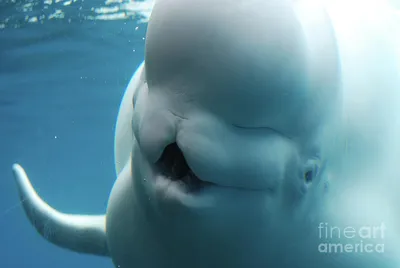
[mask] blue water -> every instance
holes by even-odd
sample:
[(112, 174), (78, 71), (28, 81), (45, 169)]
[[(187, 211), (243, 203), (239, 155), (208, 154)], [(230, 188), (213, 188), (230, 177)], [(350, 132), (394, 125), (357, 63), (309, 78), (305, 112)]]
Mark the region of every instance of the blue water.
[(105, 258), (77, 254), (52, 245), (39, 236), (29, 223), (21, 207), (11, 172), (11, 165), (16, 161), (25, 168), (39, 194), (54, 207), (66, 213), (78, 213), (97, 214), (104, 213), (108, 196), (115, 178), (113, 158), (113, 138), (118, 107), (126, 86), (134, 71), (144, 58), (144, 41), (146, 26), (141, 15), (134, 8), (130, 10), (122, 4), (89, 0), (83, 1), (63, 2), (1, 1), (0, 6), (0, 232), (0, 268), (27, 268), (38, 267), (77, 268), (81, 267), (112, 268), (112, 262)]
[[(36, 233), (23, 212), (11, 171), (12, 164), (18, 162), (25, 168), (36, 190), (52, 206), (65, 213), (101, 214), (105, 212), (108, 196), (115, 179), (113, 152), (113, 142), (116, 117), (123, 93), (133, 73), (143, 59), (146, 25), (152, 0), (143, 1), (125, 0), (0, 0), (0, 268), (113, 268), (111, 261), (105, 258), (74, 253), (52, 245)], [(391, 0), (398, 10), (400, 5), (398, 0)]]

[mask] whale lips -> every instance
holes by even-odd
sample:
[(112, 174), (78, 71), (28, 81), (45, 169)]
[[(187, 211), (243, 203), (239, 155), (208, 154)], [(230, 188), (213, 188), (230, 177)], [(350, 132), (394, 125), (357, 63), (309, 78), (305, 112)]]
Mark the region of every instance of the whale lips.
[(201, 180), (197, 177), (188, 165), (184, 156), (182, 152), (176, 143), (172, 143), (167, 146), (164, 150), (160, 158), (157, 162), (156, 165), (162, 175), (166, 177), (172, 181), (176, 181), (180, 183), (187, 191), (192, 192), (197, 191), (203, 188), (208, 183)]

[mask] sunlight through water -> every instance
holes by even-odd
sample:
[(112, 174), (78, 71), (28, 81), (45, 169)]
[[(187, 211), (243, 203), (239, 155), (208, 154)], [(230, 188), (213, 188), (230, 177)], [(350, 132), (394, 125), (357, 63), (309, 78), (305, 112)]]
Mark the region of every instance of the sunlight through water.
[(43, 24), (55, 20), (63, 20), (69, 22), (88, 20), (135, 20), (139, 23), (146, 23), (149, 19), (154, 2), (154, 0), (146, 0), (142, 1), (130, 0), (108, 0), (97, 6), (93, 6), (93, 1), (77, 0), (29, 0), (25, 1), (11, 0), (0, 1), (0, 29), (9, 28), (19, 28), (29, 24)]

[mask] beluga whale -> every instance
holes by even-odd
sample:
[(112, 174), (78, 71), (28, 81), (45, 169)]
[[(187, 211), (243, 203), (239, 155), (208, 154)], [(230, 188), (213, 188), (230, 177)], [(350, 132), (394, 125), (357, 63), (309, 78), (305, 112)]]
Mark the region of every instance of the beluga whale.
[(315, 234), (327, 226), (319, 224), (325, 217), (324, 205), (328, 204), (332, 170), (341, 164), (334, 157), (341, 140), (339, 136), (343, 102), (340, 51), (330, 15), (320, 1), (264, 0), (245, 1), (223, 0), (157, 0), (148, 23), (144, 61), (135, 72), (124, 94), (117, 117), (115, 137), (115, 160), (116, 180), (110, 194), (105, 215), (73, 215), (62, 213), (49, 205), (36, 193), (22, 165), (14, 164), (13, 171), (25, 213), (35, 229), (48, 241), (60, 247), (80, 253), (109, 257), (117, 268), (198, 268), (297, 267), (351, 268), (375, 264), (380, 268), (388, 267), (379, 256), (325, 255), (318, 251), (319, 237)]

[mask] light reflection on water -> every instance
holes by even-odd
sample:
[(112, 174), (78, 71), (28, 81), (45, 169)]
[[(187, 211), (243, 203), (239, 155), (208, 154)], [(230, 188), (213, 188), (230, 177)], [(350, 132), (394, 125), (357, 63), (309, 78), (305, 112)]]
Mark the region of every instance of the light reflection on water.
[(75, 21), (90, 20), (104, 21), (107, 20), (135, 20), (139, 23), (146, 23), (150, 16), (152, 8), (154, 4), (154, 0), (135, 1), (136, 0), (108, 0), (95, 6), (94, 1), (82, 0), (27, 0), (25, 1), (11, 0), (0, 1), (0, 29), (9, 28), (18, 28), (23, 27), (28, 24), (43, 24), (49, 21), (56, 20), (64, 20), (70, 23)]

